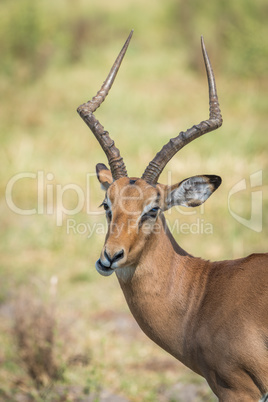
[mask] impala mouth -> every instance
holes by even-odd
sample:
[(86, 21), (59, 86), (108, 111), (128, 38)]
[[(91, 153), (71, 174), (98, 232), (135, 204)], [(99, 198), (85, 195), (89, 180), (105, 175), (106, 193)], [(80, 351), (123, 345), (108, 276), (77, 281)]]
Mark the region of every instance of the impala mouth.
[(96, 269), (100, 275), (101, 274), (103, 276), (110, 276), (114, 271), (114, 269), (110, 267), (104, 266), (102, 263), (100, 259), (98, 260), (97, 261), (95, 265)]

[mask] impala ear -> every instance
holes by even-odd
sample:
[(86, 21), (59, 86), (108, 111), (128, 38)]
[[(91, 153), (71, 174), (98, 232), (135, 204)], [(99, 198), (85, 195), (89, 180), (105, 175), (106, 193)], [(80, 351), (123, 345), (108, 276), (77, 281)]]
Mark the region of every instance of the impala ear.
[(220, 185), (222, 180), (219, 176), (211, 175), (202, 175), (188, 178), (179, 183), (172, 186), (166, 188), (165, 203), (165, 211), (175, 205), (179, 205), (187, 207), (193, 207), (198, 206), (205, 202), (210, 196)]
[(106, 191), (109, 187), (113, 181), (112, 175), (110, 170), (104, 164), (100, 163), (99, 162), (96, 166), (96, 171), (97, 177), (100, 183), (101, 183), (101, 187)]

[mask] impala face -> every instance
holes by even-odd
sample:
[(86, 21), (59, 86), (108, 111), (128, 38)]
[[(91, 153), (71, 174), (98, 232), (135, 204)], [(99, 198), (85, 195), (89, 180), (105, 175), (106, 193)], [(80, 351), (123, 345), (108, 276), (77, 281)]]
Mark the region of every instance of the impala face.
[(115, 270), (136, 265), (143, 250), (146, 249), (146, 243), (150, 237), (159, 235), (163, 227), (160, 217), (163, 211), (168, 209), (174, 205), (180, 205), (188, 207), (194, 207), (203, 203), (216, 189), (220, 185), (221, 181), (220, 177), (210, 175), (196, 176), (192, 177), (172, 186), (167, 186), (160, 184), (152, 185), (141, 179), (124, 177), (114, 181), (110, 172), (103, 163), (96, 166), (98, 178), (104, 189), (107, 189), (104, 200), (101, 205), (106, 212), (106, 216), (108, 223), (108, 230), (104, 246), (102, 250), (100, 258), (96, 263), (96, 269), (101, 275), (108, 276), (112, 274)]
[(159, 214), (161, 213), (163, 206), (160, 192), (157, 187), (153, 187), (141, 179), (122, 178), (111, 184), (107, 191), (102, 205), (106, 212), (106, 216), (108, 224), (108, 231), (106, 236), (106, 240), (99, 259), (96, 264), (96, 268), (100, 274), (107, 276), (113, 273), (115, 269), (121, 268), (135, 264), (147, 240), (151, 233), (156, 233), (160, 228), (158, 221)]

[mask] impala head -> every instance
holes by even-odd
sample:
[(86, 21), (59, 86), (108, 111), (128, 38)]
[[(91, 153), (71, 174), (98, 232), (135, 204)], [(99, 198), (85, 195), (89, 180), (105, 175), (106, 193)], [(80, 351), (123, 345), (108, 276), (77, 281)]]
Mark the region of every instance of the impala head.
[(106, 192), (102, 205), (105, 210), (108, 223), (108, 230), (100, 258), (96, 263), (96, 267), (99, 273), (105, 276), (112, 274), (114, 270), (136, 265), (143, 251), (152, 237), (159, 235), (163, 226), (161, 217), (164, 211), (175, 205), (180, 205), (188, 207), (194, 207), (201, 204), (217, 189), (221, 182), (221, 177), (210, 175), (203, 175), (191, 177), (176, 184), (168, 186), (158, 183), (159, 176), (170, 159), (185, 145), (200, 136), (219, 127), (222, 123), (213, 72), (210, 63), (202, 37), (201, 41), (204, 60), (208, 79), (209, 89), (210, 115), (209, 119), (181, 133), (177, 137), (170, 140), (147, 166), (141, 178), (129, 178), (125, 165), (119, 151), (115, 146), (108, 133), (98, 121), (93, 114), (106, 97), (113, 83), (132, 36), (131, 32), (102, 87), (95, 97), (78, 108), (78, 112), (83, 119), (90, 128), (102, 147), (108, 159), (110, 170), (103, 164), (98, 164), (96, 168), (97, 176), (103, 188)]
[(135, 266), (138, 262), (142, 252), (147, 247), (147, 243), (154, 236), (160, 235), (162, 227), (162, 223), (161, 216), (164, 211), (175, 205), (180, 205), (190, 207), (194, 207), (203, 203), (220, 184), (221, 180), (218, 176), (211, 176), (205, 175), (192, 177), (172, 186), (168, 186), (161, 184), (152, 184), (147, 182), (141, 178), (132, 178), (124, 177), (114, 180), (110, 171), (104, 164), (97, 164), (97, 175), (100, 182), (106, 190), (104, 199), (102, 205), (106, 212), (106, 217), (108, 224), (108, 230), (104, 246), (101, 253), (100, 259), (96, 262), (96, 267), (99, 273), (106, 276), (112, 274), (114, 270), (128, 266)]

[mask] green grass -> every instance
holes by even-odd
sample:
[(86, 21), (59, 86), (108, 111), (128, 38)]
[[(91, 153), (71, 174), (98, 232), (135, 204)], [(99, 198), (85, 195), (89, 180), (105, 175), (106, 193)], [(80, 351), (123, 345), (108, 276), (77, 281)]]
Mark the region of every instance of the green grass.
[[(130, 1), (100, 1), (95, 6), (81, 0), (73, 10), (73, 3), (48, 2), (54, 12), (50, 20), (48, 5), (39, 6), (29, 14), (24, 10), (23, 16), (10, 7), (14, 2), (0, 4), (2, 11), (18, 21), (25, 52), (20, 55), (16, 46), (19, 37), (7, 36), (0, 78), (0, 125), (1, 157), (0, 186), (1, 191), (0, 296), (0, 397), (11, 399), (20, 393), (33, 395), (34, 400), (59, 400), (59, 385), (65, 388), (65, 400), (73, 400), (73, 386), (80, 386), (81, 394), (98, 393), (100, 386), (135, 401), (156, 401), (164, 390), (179, 382), (198, 382), (199, 378), (148, 340), (135, 325), (115, 277), (105, 278), (99, 276), (94, 267), (105, 237), (101, 224), (105, 223), (104, 216), (87, 214), (86, 205), (76, 216), (63, 216), (61, 227), (55, 224), (62, 218), (56, 208), (57, 190), (74, 183), (85, 193), (87, 173), (94, 173), (96, 162), (107, 162), (95, 139), (76, 112), (77, 106), (92, 97), (100, 87), (131, 28), (135, 29), (134, 37), (110, 95), (97, 113), (97, 117), (110, 132), (125, 159), (130, 175), (141, 175), (148, 162), (170, 137), (208, 117), (207, 85), (199, 47), (199, 35), (204, 32), (216, 77), (224, 123), (222, 128), (199, 139), (182, 150), (169, 164), (160, 179), (166, 183), (171, 173), (172, 183), (196, 174), (208, 173), (222, 176), (223, 184), (204, 206), (190, 216), (175, 210), (167, 214), (171, 227), (178, 218), (180, 223), (211, 225), (213, 234), (174, 233), (182, 247), (193, 254), (210, 260), (234, 258), (266, 250), (268, 233), (267, 144), (267, 76), (248, 72), (245, 60), (241, 74), (234, 73), (241, 63), (230, 71), (220, 55), (216, 45), (223, 38), (211, 35), (218, 30), (217, 21), (198, 12), (191, 17), (199, 23), (188, 39), (180, 36), (181, 25), (174, 22), (174, 3)], [(40, 371), (43, 386), (38, 388), (28, 373), (16, 340), (14, 311), (26, 296), (39, 303), (55, 317), (55, 338), (51, 346), (55, 365), (63, 373), (59, 378), (50, 379)], [(233, 186), (245, 178), (248, 186), (250, 175), (262, 170), (262, 185), (256, 189), (262, 191), (263, 211), (261, 232), (253, 231), (237, 222), (228, 210), (228, 195)], [(16, 174), (26, 172), (37, 174), (43, 171), (44, 196), (44, 213), (25, 216), (14, 213), (6, 204), (5, 193), (8, 182)], [(17, 181), (12, 194), (14, 203), (21, 208), (30, 209), (37, 208), (37, 178)], [(251, 193), (249, 188), (233, 196), (230, 204), (233, 211), (249, 220)], [(97, 211), (104, 197), (96, 179), (90, 176), (90, 210)], [(69, 189), (63, 196), (63, 206), (69, 210), (77, 205), (77, 195)], [(232, 54), (239, 40), (224, 47), (224, 55)], [(91, 237), (84, 229), (86, 223), (96, 231)], [(69, 218), (75, 219), (75, 228), (67, 231)], [(32, 15), (38, 15), (39, 25), (31, 26)], [(37, 37), (22, 33), (34, 28)], [(209, 400), (209, 391), (201, 400)], [(84, 37), (79, 30), (82, 25), (85, 31)], [(51, 283), (56, 276), (58, 285)], [(47, 207), (54, 211), (48, 215)], [(82, 47), (76, 50), (78, 41)], [(258, 72), (263, 64), (259, 61)]]

